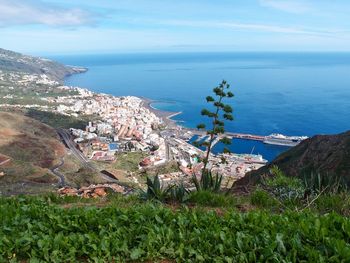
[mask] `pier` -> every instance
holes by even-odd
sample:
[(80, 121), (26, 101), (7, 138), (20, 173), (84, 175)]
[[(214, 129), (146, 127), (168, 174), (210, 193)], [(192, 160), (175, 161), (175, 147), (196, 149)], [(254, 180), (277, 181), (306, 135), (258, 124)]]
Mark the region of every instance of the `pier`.
[(217, 136), (214, 140), (212, 144), (212, 148), (213, 147), (223, 138), (221, 136)]
[(224, 134), (226, 135), (226, 136), (234, 138), (243, 139), (249, 140), (262, 141), (265, 139), (265, 136), (257, 135), (248, 134), (238, 133), (232, 133), (228, 132)]
[[(232, 138), (241, 139), (259, 141), (264, 141), (265, 137), (265, 136), (249, 134), (241, 133), (237, 133), (227, 132), (219, 136), (221, 137), (221, 138), (225, 136)], [(199, 141), (206, 137), (207, 135), (206, 131), (204, 131), (193, 129), (186, 129), (194, 135), (196, 135), (200, 137), (195, 141)], [(216, 142), (217, 143), (218, 139)]]
[(171, 118), (176, 116), (182, 114), (182, 111), (178, 111), (180, 112), (176, 112), (172, 114), (171, 114), (165, 118), (170, 119), (171, 119)]

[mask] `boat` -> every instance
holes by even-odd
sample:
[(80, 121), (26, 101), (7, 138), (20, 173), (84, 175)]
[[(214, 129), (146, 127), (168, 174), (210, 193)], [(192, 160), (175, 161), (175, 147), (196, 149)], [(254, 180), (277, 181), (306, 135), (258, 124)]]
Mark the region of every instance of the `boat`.
[(287, 146), (292, 147), (297, 145), (304, 140), (308, 138), (307, 136), (287, 136), (280, 134), (270, 134), (272, 135), (265, 136), (263, 142), (266, 144), (279, 145), (283, 146)]
[(226, 159), (232, 161), (245, 163), (252, 164), (254, 163), (259, 164), (265, 164), (269, 161), (265, 160), (262, 155), (258, 154), (244, 154), (230, 153), (228, 154), (221, 154), (218, 156), (222, 156)]

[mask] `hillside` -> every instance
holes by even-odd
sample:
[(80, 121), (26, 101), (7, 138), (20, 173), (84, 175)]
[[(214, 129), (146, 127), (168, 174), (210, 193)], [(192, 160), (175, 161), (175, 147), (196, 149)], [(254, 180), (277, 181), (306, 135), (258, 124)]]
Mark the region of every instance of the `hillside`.
[(54, 106), (53, 103), (46, 102), (45, 98), (51, 97), (76, 95), (78, 93), (72, 89), (64, 89), (60, 88), (64, 82), (64, 77), (72, 74), (85, 72), (87, 69), (79, 67), (66, 66), (56, 62), (47, 59), (25, 55), (16, 52), (5, 50), (0, 48), (0, 106), (15, 105), (30, 105), (35, 108), (40, 107)]
[(49, 168), (58, 163), (60, 159), (65, 153), (65, 149), (63, 144), (59, 140), (54, 129), (35, 120), (21, 115), (4, 112), (0, 112), (0, 154), (3, 160), (10, 158), (10, 161), (0, 165), (0, 172), (4, 172), (4, 176), (0, 177), (0, 191), (8, 186), (12, 187), (18, 184), (28, 183), (33, 184), (50, 184), (58, 182), (57, 178), (49, 172)]
[(3, 49), (0, 48), (0, 70), (7, 71), (18, 72), (30, 74), (45, 74), (47, 75), (56, 81), (62, 83), (63, 79), (65, 76), (86, 71), (87, 70), (83, 68), (66, 66), (56, 62), (46, 59), (25, 55), (15, 52)]
[(335, 135), (318, 135), (308, 139), (284, 153), (280, 155), (273, 161), (269, 165), (248, 174), (240, 180), (236, 182), (236, 186), (252, 184), (256, 182), (260, 175), (268, 173), (269, 170), (272, 166), (276, 165), (289, 176), (297, 176), (301, 177), (309, 175), (312, 173), (318, 173), (331, 176), (332, 175), (340, 176), (343, 178), (350, 184), (350, 131), (348, 131), (343, 133)]

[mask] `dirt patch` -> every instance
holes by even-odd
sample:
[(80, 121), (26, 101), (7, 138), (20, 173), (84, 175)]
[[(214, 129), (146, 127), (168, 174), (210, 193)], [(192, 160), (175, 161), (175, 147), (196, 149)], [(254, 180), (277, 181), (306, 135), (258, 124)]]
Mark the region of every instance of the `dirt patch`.
[(1, 128), (0, 131), (0, 137), (4, 136), (5, 137), (16, 136), (21, 134), (17, 131), (13, 129), (7, 128)]

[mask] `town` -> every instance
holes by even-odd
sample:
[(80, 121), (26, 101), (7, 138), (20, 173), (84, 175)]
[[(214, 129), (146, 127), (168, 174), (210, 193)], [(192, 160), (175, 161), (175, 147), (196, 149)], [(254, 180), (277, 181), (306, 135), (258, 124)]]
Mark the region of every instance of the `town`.
[[(54, 111), (61, 114), (75, 116), (83, 115), (95, 117), (87, 123), (85, 129), (70, 129), (71, 136), (80, 152), (90, 161), (115, 162), (117, 157), (117, 153), (134, 152), (141, 152), (145, 154), (145, 158), (139, 163), (139, 169), (155, 168), (175, 161), (178, 165), (179, 171), (158, 175), (164, 184), (180, 182), (189, 184), (193, 175), (200, 175), (203, 164), (204, 151), (191, 144), (189, 140), (195, 136), (190, 130), (178, 125), (167, 116), (157, 116), (154, 110), (150, 107), (149, 102), (137, 97), (130, 96), (122, 97), (117, 97), (105, 94), (99, 94), (80, 88), (75, 88), (62, 86), (61, 89), (73, 89), (79, 94), (70, 96), (43, 99), (50, 103), (58, 104)], [(243, 176), (248, 172), (260, 168), (268, 162), (259, 155), (250, 155), (230, 154), (220, 155), (211, 154), (209, 160), (209, 168), (216, 173), (223, 175), (227, 182), (232, 182)]]
[[(3, 108), (16, 109), (36, 109), (40, 111), (53, 113), (79, 119), (84, 115), (86, 122), (85, 127), (79, 129), (75, 127), (58, 133), (67, 140), (72, 152), (76, 154), (77, 159), (81, 161), (83, 166), (87, 166), (99, 172), (102, 168), (108, 170), (108, 165), (117, 162), (121, 154), (134, 153), (140, 153), (141, 158), (137, 163), (137, 170), (142, 171), (150, 169), (157, 170), (169, 164), (176, 164), (177, 168), (169, 171), (163, 170), (159, 177), (164, 184), (183, 183), (190, 186), (193, 175), (200, 176), (203, 166), (205, 149), (194, 146), (193, 141), (208, 140), (206, 134), (183, 127), (170, 118), (180, 113), (158, 111), (151, 107), (152, 100), (132, 96), (118, 97), (106, 94), (96, 93), (83, 88), (66, 86), (62, 85), (59, 80), (45, 73), (39, 74), (33, 74), (11, 71), (0, 71), (0, 80), (3, 84), (1, 106)], [(208, 168), (214, 172), (223, 175), (226, 182), (231, 183), (243, 176), (248, 172), (259, 168), (267, 163), (260, 155), (248, 154), (216, 154), (210, 153)], [(124, 171), (131, 175), (130, 181), (142, 184), (142, 178), (135, 177), (131, 171)], [(85, 69), (75, 68), (72, 71), (83, 72)], [(219, 143), (220, 137), (215, 138), (214, 144)], [(100, 167), (96, 167), (96, 163), (105, 164)], [(108, 175), (114, 176), (113, 172), (107, 171)], [(231, 138), (242, 135), (231, 134)]]

